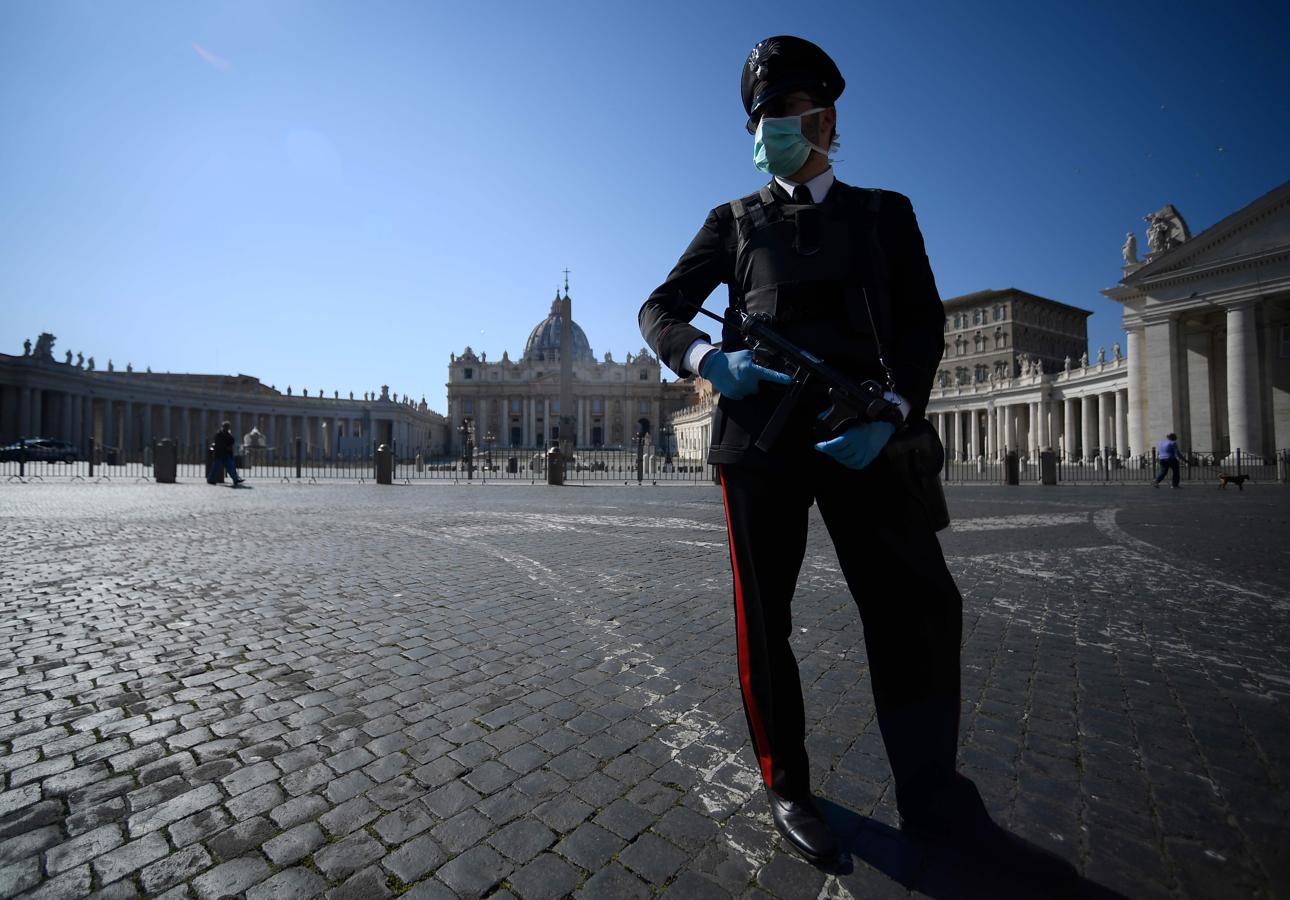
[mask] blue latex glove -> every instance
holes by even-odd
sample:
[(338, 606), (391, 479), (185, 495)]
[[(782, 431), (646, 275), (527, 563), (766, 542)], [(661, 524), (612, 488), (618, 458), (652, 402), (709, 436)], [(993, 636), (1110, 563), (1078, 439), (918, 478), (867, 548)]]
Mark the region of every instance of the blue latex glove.
[(741, 350), (728, 353), (716, 350), (702, 363), (700, 375), (709, 381), (720, 394), (735, 399), (742, 399), (757, 392), (763, 380), (788, 385), (792, 379), (788, 374), (772, 370), (754, 363), (751, 350)]
[(855, 424), (840, 436), (827, 441), (816, 443), (815, 448), (847, 467), (858, 470), (862, 469), (874, 460), (882, 450), (895, 431), (894, 425), (884, 421)]

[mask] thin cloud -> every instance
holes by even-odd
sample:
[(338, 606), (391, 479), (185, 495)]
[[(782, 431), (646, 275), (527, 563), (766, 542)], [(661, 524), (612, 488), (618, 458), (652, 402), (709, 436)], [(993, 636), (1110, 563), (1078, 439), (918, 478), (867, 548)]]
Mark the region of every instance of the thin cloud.
[(228, 71), (231, 67), (231, 63), (224, 59), (207, 50), (196, 42), (192, 42), (192, 47), (199, 56), (203, 60), (221, 71)]

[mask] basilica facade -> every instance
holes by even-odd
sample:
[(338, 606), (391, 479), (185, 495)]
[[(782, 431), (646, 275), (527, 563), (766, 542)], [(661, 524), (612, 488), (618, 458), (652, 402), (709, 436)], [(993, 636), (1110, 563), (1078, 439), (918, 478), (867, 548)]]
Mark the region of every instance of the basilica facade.
[[(449, 425), (457, 452), (468, 438), (477, 446), (544, 448), (559, 438), (561, 383), (561, 297), (558, 290), (549, 314), (532, 329), (521, 356), (513, 360), (507, 351), (492, 361), (469, 346), (450, 358), (447, 388)], [(582, 327), (572, 322), (573, 415), (575, 419), (575, 446), (580, 448), (625, 447), (633, 444), (638, 433), (649, 434), (653, 446), (665, 451), (668, 437), (659, 426), (695, 399), (692, 380), (662, 381), (659, 360), (645, 348), (618, 363), (608, 351), (598, 360)]]

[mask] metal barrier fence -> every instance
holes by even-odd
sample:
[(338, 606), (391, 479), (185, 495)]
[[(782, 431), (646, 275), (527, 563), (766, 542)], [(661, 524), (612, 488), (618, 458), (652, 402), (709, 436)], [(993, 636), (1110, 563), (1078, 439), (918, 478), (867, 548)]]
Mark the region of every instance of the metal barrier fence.
[[(539, 448), (506, 448), (476, 451), (470, 458), (460, 455), (431, 455), (394, 448), (392, 480), (396, 485), (426, 482), (486, 483), (490, 482), (547, 483), (548, 455)], [(236, 458), (238, 476), (250, 483), (319, 483), (328, 481), (375, 482), (376, 448), (329, 454), (299, 442), (294, 447), (245, 448)], [(714, 483), (714, 468), (701, 460), (674, 458), (633, 448), (578, 449), (565, 467), (565, 483)], [(95, 446), (83, 458), (70, 462), (34, 459), (0, 459), (0, 483), (61, 481), (130, 482), (154, 480), (155, 445), (131, 453), (119, 448)], [(184, 483), (205, 480), (213, 471), (209, 450), (202, 447), (177, 447), (176, 479)], [(220, 471), (219, 481), (227, 477)]]
[[(1290, 448), (1266, 457), (1239, 450), (1225, 456), (1209, 452), (1191, 452), (1180, 457), (1180, 483), (1218, 484), (1220, 474), (1248, 476), (1248, 482), (1273, 482), (1290, 483)], [(1091, 460), (1055, 460), (1056, 483), (1081, 484), (1118, 483), (1151, 483), (1159, 476), (1161, 469), (1154, 450), (1149, 456), (1122, 458), (1106, 450)], [(954, 460), (948, 458), (941, 477), (945, 483), (1002, 484), (1006, 482), (1006, 463), (1002, 460)], [(1042, 467), (1040, 458), (1018, 458), (1018, 480), (1020, 484), (1042, 483)]]
[[(395, 446), (392, 481), (399, 484), (426, 482), (480, 483), (503, 482), (539, 484), (547, 481), (548, 454), (538, 448), (478, 450), (472, 456), (405, 453)], [(294, 447), (246, 449), (238, 458), (238, 476), (251, 482), (316, 483), (328, 481), (375, 482), (376, 448), (327, 455), (298, 441)], [(715, 483), (714, 467), (701, 460), (672, 458), (632, 448), (577, 449), (565, 468), (566, 483)], [(137, 482), (154, 480), (155, 446), (132, 452), (94, 445), (86, 458), (70, 461), (24, 458), (21, 452), (12, 458), (0, 458), (0, 484), (55, 481), (86, 482)], [(1251, 483), (1290, 482), (1290, 452), (1290, 448), (1265, 457), (1238, 450), (1227, 456), (1206, 452), (1187, 453), (1179, 460), (1182, 483), (1217, 484), (1220, 474), (1246, 475)], [(1055, 479), (1058, 484), (1151, 483), (1161, 472), (1154, 455), (1124, 459), (1106, 451), (1092, 460), (1056, 460)], [(946, 484), (1005, 484), (1005, 461), (947, 459), (941, 477)], [(176, 479), (189, 482), (205, 480), (212, 470), (208, 448), (178, 447)], [(1043, 483), (1043, 468), (1038, 458), (1018, 459), (1018, 484)]]

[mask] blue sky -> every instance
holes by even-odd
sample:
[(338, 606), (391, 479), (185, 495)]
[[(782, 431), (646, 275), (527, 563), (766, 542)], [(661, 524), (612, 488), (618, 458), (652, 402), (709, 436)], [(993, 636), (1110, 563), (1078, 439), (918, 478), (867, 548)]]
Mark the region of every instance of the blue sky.
[(115, 3), (15, 0), (0, 9), (0, 351), (20, 354), (23, 339), (51, 330), (58, 347), (159, 371), (244, 372), (277, 386), (361, 393), (385, 383), (444, 408), (447, 357), (465, 347), (517, 356), (569, 267), (574, 314), (598, 354), (638, 351), (637, 308), (675, 262), (710, 208), (761, 184), (738, 95), (739, 72), (750, 46), (771, 33), (796, 33), (820, 43), (838, 62), (849, 84), (839, 103), (840, 179), (902, 191), (914, 201), (942, 297), (1010, 285), (1092, 310), (1091, 347), (1121, 339), (1119, 308), (1097, 293), (1117, 280), (1125, 231), (1142, 232), (1142, 215), (1173, 202), (1196, 233), (1290, 178), (1290, 19), (1277, 4), (963, 4), (579, 3), (293, 2)]

